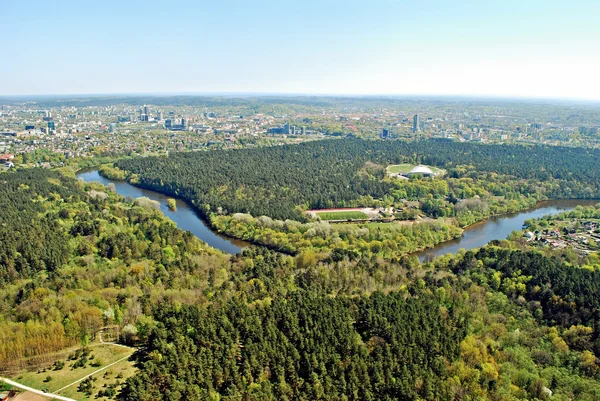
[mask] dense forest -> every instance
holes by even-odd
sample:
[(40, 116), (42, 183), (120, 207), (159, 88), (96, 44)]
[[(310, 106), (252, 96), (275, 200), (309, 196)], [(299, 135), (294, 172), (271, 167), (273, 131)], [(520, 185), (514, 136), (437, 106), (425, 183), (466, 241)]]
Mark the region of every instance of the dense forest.
[[(88, 184), (50, 170), (32, 169), (0, 174), (2, 281), (0, 300), (0, 358), (3, 374), (29, 366), (51, 366), (59, 352), (72, 345), (87, 345), (104, 325), (119, 325), (124, 343), (138, 345), (137, 372), (119, 391), (120, 400), (172, 399), (253, 400), (274, 399), (339, 400), (361, 399), (452, 400), (550, 399), (557, 400), (594, 400), (600, 398), (600, 328), (596, 295), (600, 290), (600, 270), (593, 258), (584, 259), (563, 251), (532, 251), (523, 240), (499, 241), (480, 250), (446, 256), (426, 264), (392, 249), (401, 241), (415, 245), (449, 234), (452, 229), (438, 223), (399, 227), (393, 233), (348, 224), (331, 231), (331, 225), (321, 222), (282, 221), (245, 215), (217, 216), (232, 229), (262, 233), (267, 241), (279, 242), (278, 231), (299, 237), (295, 243), (302, 244), (295, 256), (255, 246), (234, 257), (225, 256), (175, 227), (149, 199), (125, 199), (100, 184)], [(94, 397), (102, 389), (87, 389)]]
[(190, 234), (179, 230), (145, 199), (126, 201), (104, 186), (84, 184), (57, 172), (40, 169), (26, 169), (15, 173), (0, 174), (0, 240), (0, 320), (3, 328), (0, 332), (0, 364), (3, 369), (11, 369), (38, 361), (40, 355), (93, 339), (98, 329), (106, 324), (135, 325), (144, 315), (144, 306), (164, 297), (185, 302), (201, 302), (202, 291), (222, 279), (221, 269), (228, 259)]
[[(598, 296), (600, 289), (600, 271), (574, 267), (555, 258), (549, 258), (539, 253), (504, 250), (491, 247), (485, 247), (478, 251), (466, 253), (462, 260), (453, 267), (454, 272), (469, 270), (471, 274), (479, 269), (490, 274), (500, 274), (500, 277), (507, 277), (514, 281), (509, 285), (503, 283), (497, 288), (512, 296), (523, 296), (529, 301), (534, 313), (544, 317), (548, 323), (565, 327), (582, 324), (595, 327), (593, 339), (600, 339), (600, 331), (596, 332), (600, 327), (600, 300)], [(596, 352), (600, 354), (600, 340), (595, 346)], [(480, 260), (481, 264), (473, 263)]]
[[(593, 149), (540, 146), (490, 145), (439, 140), (399, 141), (375, 141), (346, 139), (308, 142), (304, 144), (213, 152), (177, 153), (164, 157), (152, 157), (123, 160), (116, 163), (132, 183), (190, 200), (204, 213), (248, 213), (254, 216), (264, 215), (283, 220), (287, 219), (304, 220), (301, 211), (312, 208), (370, 206), (387, 196), (390, 202), (431, 195), (444, 201), (425, 206), (426, 213), (435, 217), (450, 206), (449, 214), (460, 213), (453, 208), (458, 201), (478, 195), (476, 190), (465, 191), (464, 187), (478, 187), (479, 182), (489, 182), (480, 189), (491, 197), (522, 198), (600, 198), (600, 150)], [(405, 163), (422, 163), (447, 169), (451, 185), (445, 188), (433, 188), (429, 183), (423, 187), (385, 178), (385, 165)], [(117, 176), (124, 174), (115, 169)]]
[[(145, 344), (137, 375), (128, 381), (121, 395), (122, 400), (147, 399), (304, 399), (308, 400), (375, 399), (437, 400), (482, 399), (594, 400), (600, 396), (597, 330), (591, 312), (595, 307), (594, 293), (599, 291), (596, 275), (568, 265), (562, 260), (520, 250), (489, 246), (479, 251), (438, 259), (435, 264), (421, 265), (407, 258), (394, 261), (385, 261), (375, 257), (354, 262), (349, 255), (312, 261), (298, 260), (294, 268), (286, 257), (260, 248), (252, 248), (234, 262), (241, 265), (235, 276), (237, 298), (230, 298), (232, 287), (229, 283), (216, 290), (215, 299), (222, 299), (208, 308), (157, 306), (154, 314), (156, 322)], [(343, 285), (354, 274), (364, 270), (371, 279), (390, 270), (401, 271), (393, 290), (355, 293), (356, 284)], [(575, 308), (573, 320), (561, 320), (563, 307)], [(588, 286), (584, 294), (573, 296), (572, 287)], [(334, 275), (337, 269), (350, 270), (345, 278)], [(495, 270), (494, 262), (513, 267)], [(537, 287), (541, 282), (545, 287), (541, 292)], [(568, 285), (570, 274), (576, 278)], [(573, 301), (578, 305), (564, 306)]]
[(324, 297), (312, 292), (297, 292), (285, 298), (278, 298), (265, 305), (250, 306), (237, 299), (217, 308), (200, 309), (193, 307), (178, 310), (164, 305), (157, 314), (158, 326), (150, 337), (146, 350), (148, 358), (143, 364), (142, 372), (130, 381), (123, 394), (124, 400), (218, 399), (219, 393), (225, 399), (288, 400), (346, 399), (355, 400), (441, 399), (444, 392), (445, 363), (458, 357), (460, 340), (464, 335), (462, 325), (452, 313), (443, 315), (439, 303), (426, 297), (405, 299), (403, 294), (376, 294), (365, 298)]

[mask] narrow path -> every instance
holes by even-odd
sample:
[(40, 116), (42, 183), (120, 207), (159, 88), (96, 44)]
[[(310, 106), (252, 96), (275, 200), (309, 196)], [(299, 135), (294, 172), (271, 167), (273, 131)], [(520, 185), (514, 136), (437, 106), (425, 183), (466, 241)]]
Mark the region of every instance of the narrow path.
[(103, 345), (111, 345), (129, 349), (134, 350), (136, 350), (136, 348), (129, 346), (121, 344), (114, 342), (108, 342), (103, 340), (102, 336), (102, 332), (99, 332), (98, 334), (99, 338), (99, 342)]
[(58, 395), (51, 393), (46, 393), (40, 390), (34, 389), (30, 387), (18, 383), (6, 378), (0, 377), (0, 380), (3, 381), (9, 385), (33, 393), (56, 400), (63, 401), (76, 401), (76, 400)]
[(97, 370), (73, 382), (55, 391), (55, 393), (58, 393), (69, 387), (82, 381), (93, 375), (106, 369), (124, 360), (128, 359), (131, 355), (122, 358), (116, 361)]

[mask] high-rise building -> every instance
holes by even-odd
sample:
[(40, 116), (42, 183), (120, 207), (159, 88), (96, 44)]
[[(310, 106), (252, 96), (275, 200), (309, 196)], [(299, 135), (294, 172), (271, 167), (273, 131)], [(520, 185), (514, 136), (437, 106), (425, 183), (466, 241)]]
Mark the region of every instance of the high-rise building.
[(289, 123), (286, 122), (284, 125), (284, 134), (288, 134), (289, 136), (290, 132), (290, 127)]
[(140, 121), (145, 121), (145, 122), (149, 121), (150, 117), (149, 110), (148, 106), (144, 105), (142, 109), (140, 111)]
[(413, 132), (417, 132), (420, 131), (420, 126), (419, 115), (417, 114), (415, 114), (413, 118)]
[(390, 137), (390, 133), (388, 128), (383, 128), (381, 133), (381, 137), (382, 139), (386, 139)]
[(55, 125), (54, 121), (50, 121), (46, 124), (48, 125), (48, 129), (54, 131), (55, 129)]
[(110, 123), (108, 129), (109, 132), (112, 133), (116, 131), (116, 123)]
[(181, 124), (174, 124), (174, 120), (170, 119), (165, 120), (165, 129), (171, 130), (174, 131), (181, 131), (186, 130), (187, 126), (187, 122), (185, 118), (181, 118), (180, 123)]

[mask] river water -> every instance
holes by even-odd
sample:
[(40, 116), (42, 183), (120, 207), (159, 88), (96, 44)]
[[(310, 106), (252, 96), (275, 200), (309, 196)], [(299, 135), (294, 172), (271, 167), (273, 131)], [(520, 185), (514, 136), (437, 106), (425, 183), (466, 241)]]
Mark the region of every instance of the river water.
[(562, 212), (569, 211), (580, 205), (584, 206), (598, 204), (599, 200), (552, 200), (539, 202), (534, 208), (517, 213), (509, 214), (490, 218), (475, 224), (466, 228), (460, 238), (453, 240), (444, 242), (432, 248), (419, 252), (415, 253), (421, 261), (428, 261), (438, 256), (449, 253), (457, 253), (459, 249), (463, 248), (467, 250), (481, 247), (493, 240), (500, 240), (505, 239), (515, 230), (521, 230), (526, 220), (542, 217), (548, 215), (554, 215)]
[[(442, 243), (434, 247), (414, 254), (422, 261), (427, 261), (444, 254), (455, 253), (462, 248), (469, 250), (481, 247), (493, 240), (506, 239), (513, 230), (521, 230), (526, 220), (555, 214), (573, 209), (579, 205), (593, 205), (599, 202), (598, 200), (558, 200), (539, 202), (534, 208), (518, 213), (504, 215), (490, 218), (466, 228), (461, 238)], [(231, 254), (235, 254), (251, 244), (250, 243), (217, 234), (211, 230), (190, 204), (177, 198), (177, 210), (173, 211), (168, 208), (167, 203), (168, 196), (154, 191), (140, 188), (123, 181), (112, 180), (101, 176), (96, 168), (77, 172), (77, 178), (81, 178), (88, 182), (95, 181), (106, 185), (113, 183), (118, 194), (134, 198), (141, 197), (146, 197), (160, 202), (161, 210), (165, 215), (176, 223), (178, 227), (191, 232), (209, 245)]]
[(112, 183), (115, 185), (116, 192), (123, 196), (132, 198), (145, 197), (158, 201), (160, 204), (160, 208), (164, 215), (176, 223), (179, 228), (191, 232), (201, 240), (205, 242), (209, 245), (230, 254), (235, 254), (240, 253), (241, 249), (250, 246), (248, 242), (226, 237), (213, 232), (196, 212), (192, 206), (185, 201), (180, 199), (176, 199), (176, 211), (170, 210), (167, 205), (167, 200), (169, 197), (160, 193), (134, 186), (124, 181), (117, 181), (102, 177), (96, 169), (89, 169), (78, 172), (76, 176), (87, 182), (99, 182), (105, 185)]

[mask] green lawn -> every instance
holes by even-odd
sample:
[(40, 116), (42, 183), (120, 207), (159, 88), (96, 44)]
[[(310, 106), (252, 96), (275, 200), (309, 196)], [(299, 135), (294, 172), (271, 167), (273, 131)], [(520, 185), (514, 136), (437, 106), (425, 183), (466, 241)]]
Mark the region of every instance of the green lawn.
[(0, 392), (8, 391), (12, 389), (12, 386), (9, 385), (3, 382), (0, 382)]
[[(52, 367), (45, 370), (29, 372), (25, 370), (11, 379), (27, 386), (38, 389), (44, 389), (50, 392), (54, 392), (112, 363), (129, 356), (133, 353), (132, 349), (106, 344), (90, 345), (90, 355), (84, 367), (74, 368), (75, 360), (63, 359), (58, 360), (64, 363), (64, 368), (55, 371)], [(77, 391), (79, 383), (63, 390), (58, 394), (78, 400), (85, 400), (93, 398), (103, 386), (112, 384), (118, 381), (122, 381), (133, 374), (135, 370), (132, 361), (126, 359), (106, 369), (101, 371), (95, 375), (93, 396), (89, 398)]]
[(364, 219), (368, 219), (368, 217), (365, 213), (358, 211), (341, 211), (337, 212), (317, 212), (317, 215), (323, 220), (343, 220)]
[(413, 164), (403, 163), (405, 164), (391, 165), (387, 168), (388, 172), (393, 174), (406, 173), (407, 173), (415, 167), (415, 165)]
[(97, 398), (97, 395), (100, 390), (103, 390), (110, 385), (113, 385), (118, 383), (123, 384), (126, 379), (134, 375), (136, 369), (133, 361), (124, 360), (102, 371), (97, 374), (92, 376), (95, 380), (93, 383), (93, 391), (91, 397), (87, 397), (82, 393), (78, 392), (78, 384), (72, 386), (60, 392), (60, 395), (82, 401), (99, 399), (100, 400), (107, 400), (110, 398), (104, 397)]

